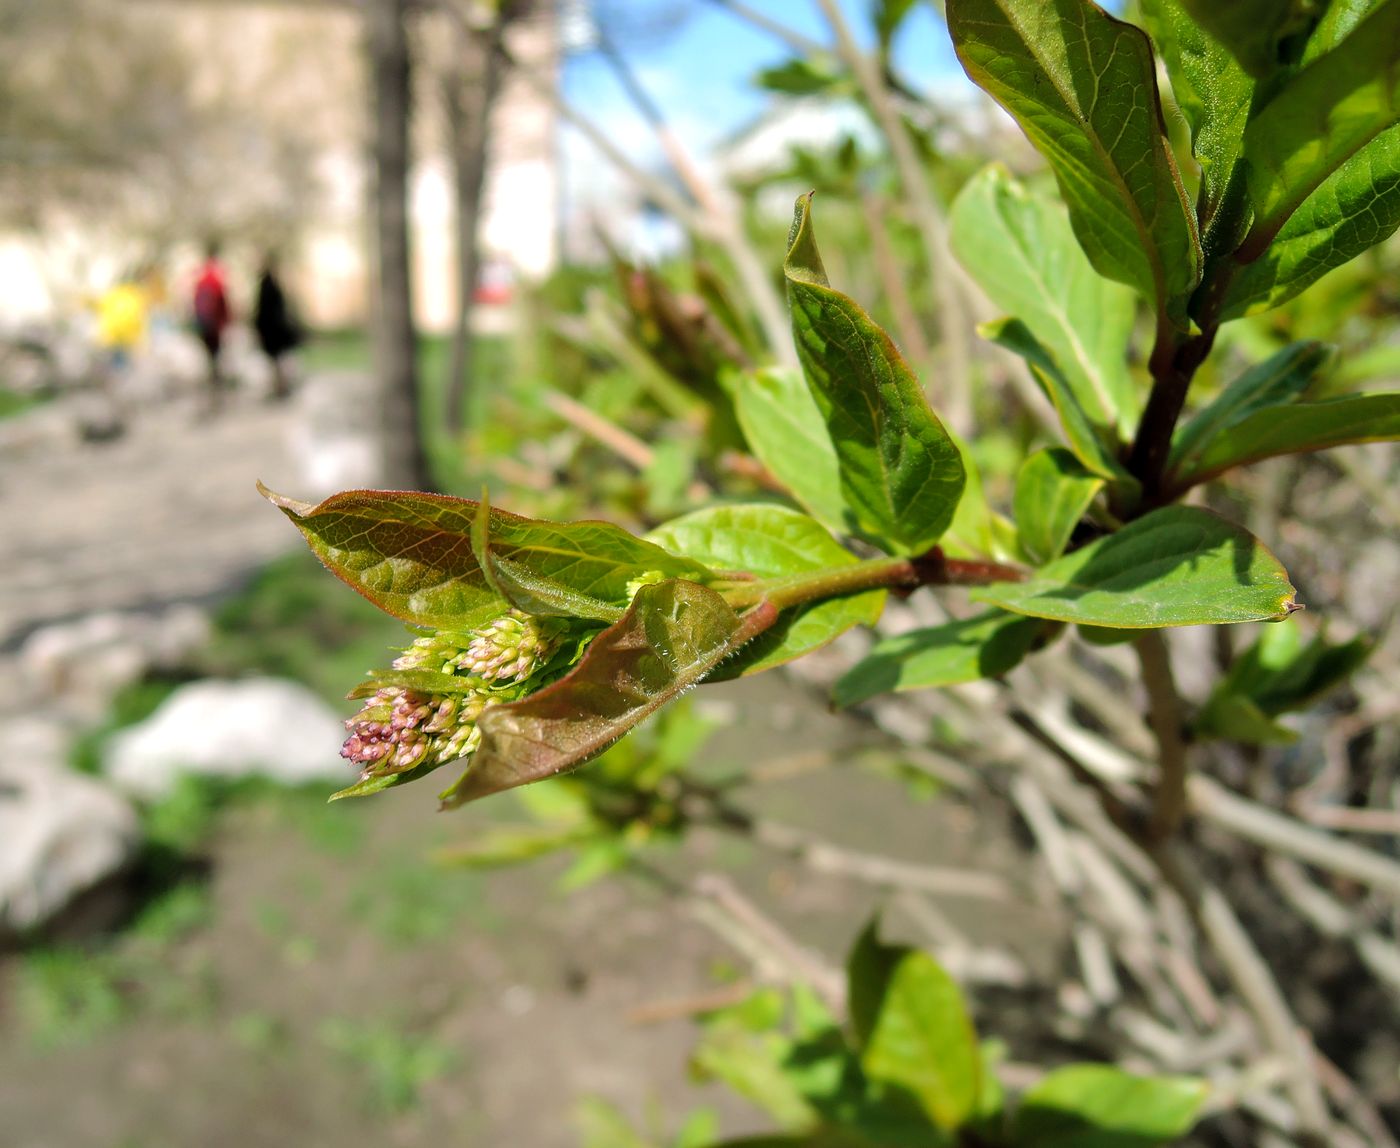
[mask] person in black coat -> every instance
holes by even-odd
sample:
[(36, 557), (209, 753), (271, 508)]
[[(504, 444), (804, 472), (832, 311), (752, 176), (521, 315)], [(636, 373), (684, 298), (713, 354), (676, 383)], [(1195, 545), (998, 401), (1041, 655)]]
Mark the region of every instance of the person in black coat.
[(259, 278), (254, 316), (254, 326), (261, 348), (270, 360), (273, 370), (272, 398), (282, 400), (290, 397), (290, 381), (286, 370), (285, 355), (301, 343), (301, 332), (293, 316), (277, 273), (275, 257), (270, 254), (265, 258)]

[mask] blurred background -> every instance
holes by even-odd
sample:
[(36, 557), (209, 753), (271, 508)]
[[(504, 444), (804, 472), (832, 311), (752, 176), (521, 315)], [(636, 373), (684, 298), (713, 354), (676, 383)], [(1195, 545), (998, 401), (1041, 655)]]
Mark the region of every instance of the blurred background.
[[(992, 159), (1037, 179), (1038, 162), (1016, 129), (962, 77), (935, 4), (849, 0), (0, 0), (0, 722), (0, 1140), (24, 1148), (265, 1144), (621, 1146), (669, 1143), (658, 1130), (760, 1131), (765, 1118), (688, 1063), (696, 1015), (772, 975), (774, 956), (734, 942), (732, 922), (756, 905), (818, 957), (837, 961), (867, 909), (896, 891), (904, 931), (935, 945), (1016, 1056), (1105, 1055), (1126, 1040), (1154, 1067), (1172, 1067), (1161, 1035), (1104, 1018), (1117, 990), (1081, 985), (1073, 900), (1051, 890), (997, 768), (1025, 748), (987, 735), (965, 708), (889, 700), (833, 715), (825, 689), (870, 640), (855, 634), (788, 672), (704, 689), (625, 752), (683, 758), (714, 779), (744, 774), (761, 833), (699, 832), (575, 850), (491, 874), (460, 850), (521, 815), (515, 796), (441, 817), (417, 786), (327, 807), (349, 772), (338, 756), (348, 689), (408, 635), (323, 572), (255, 483), (307, 501), (362, 486), (445, 490), (542, 517), (601, 516), (641, 530), (715, 498), (773, 497), (773, 479), (749, 456), (728, 392), (739, 372), (794, 361), (779, 271), (794, 195), (816, 188), (830, 279), (870, 308), (926, 380), (933, 406), (965, 437), (992, 502), (1004, 506), (1044, 405), (1017, 368), (973, 336), (988, 305), (948, 259), (945, 208), (968, 176)], [(1298, 740), (1234, 764), (1323, 813), (1356, 799), (1394, 807), (1400, 502), (1390, 446), (1266, 463), (1210, 497), (1271, 540), (1330, 633), (1378, 639), (1367, 671), (1297, 725)], [(1400, 1106), (1393, 994), (1361, 974), (1345, 937), (1321, 942), (1304, 920), (1278, 922), (1270, 957), (1295, 970), (1304, 1015), (1382, 1106)], [(1343, 344), (1337, 386), (1395, 377), (1395, 243), (1334, 273), (1298, 306), (1232, 325), (1220, 343), (1241, 364), (1312, 334)], [(1099, 712), (1129, 671), (1107, 650), (1097, 676), (1058, 662), (1024, 687), (1059, 713)], [(1253, 640), (1246, 629), (1184, 638), (1183, 687), (1203, 701), (1211, 681), (1189, 671)], [(642, 853), (661, 874), (712, 873), (711, 904), (627, 874)], [(875, 848), (930, 871), (911, 881), (858, 863)], [(928, 621), (914, 602), (891, 609), (887, 628)], [(1268, 919), (1268, 890), (1244, 898)]]

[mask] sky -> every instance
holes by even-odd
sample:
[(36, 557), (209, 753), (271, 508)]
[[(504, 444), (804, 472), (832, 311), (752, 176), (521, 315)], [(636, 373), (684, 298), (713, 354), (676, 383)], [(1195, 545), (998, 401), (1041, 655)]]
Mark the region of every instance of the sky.
[[(753, 76), (762, 69), (783, 63), (795, 54), (786, 43), (704, 0), (594, 0), (593, 5), (649, 95), (662, 109), (687, 148), (702, 163), (711, 150), (760, 116), (777, 97), (753, 87)], [(604, 59), (584, 47), (570, 55), (564, 69), (564, 90), (571, 103), (600, 125), (622, 150), (646, 166), (660, 164), (660, 152), (648, 127), (630, 104)], [(944, 27), (930, 3), (918, 3), (902, 26), (895, 47), (896, 65), (904, 80), (920, 90), (971, 90), (955, 58)], [(563, 149), (566, 198), (572, 210), (601, 206), (614, 199), (620, 180), (591, 146), (572, 132), (565, 130)], [(813, 40), (829, 44), (831, 38), (817, 0), (749, 0), (751, 6)], [(839, 0), (850, 25), (867, 44), (873, 45), (869, 0)], [(587, 36), (587, 22), (576, 26)]]

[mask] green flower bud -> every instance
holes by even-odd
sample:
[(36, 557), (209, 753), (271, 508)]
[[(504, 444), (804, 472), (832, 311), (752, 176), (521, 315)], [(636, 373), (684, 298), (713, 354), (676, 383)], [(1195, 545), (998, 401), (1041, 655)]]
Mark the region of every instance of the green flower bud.
[(531, 617), (517, 610), (512, 610), (472, 636), (464, 651), (455, 657), (452, 664), (457, 671), (491, 682), (521, 681), (527, 678), (552, 655), (559, 645), (564, 625), (557, 619)]

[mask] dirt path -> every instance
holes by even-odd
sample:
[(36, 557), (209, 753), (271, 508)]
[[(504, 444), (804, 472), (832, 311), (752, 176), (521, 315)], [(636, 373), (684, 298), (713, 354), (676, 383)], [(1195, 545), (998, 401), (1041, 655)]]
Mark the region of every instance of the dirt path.
[[(0, 453), (0, 535), (6, 539), (0, 570), (0, 650), (11, 647), (37, 626), (97, 610), (145, 608), (217, 595), (268, 559), (295, 546), (295, 537), (284, 521), (259, 498), (253, 486), (257, 479), (295, 491), (303, 480), (290, 443), (296, 410), (241, 400), (230, 403), (218, 417), (203, 419), (187, 404), (139, 410), (122, 436), (106, 443), (81, 443), (64, 437), (36, 438)], [(53, 418), (55, 413), (41, 410), (25, 418)]]

